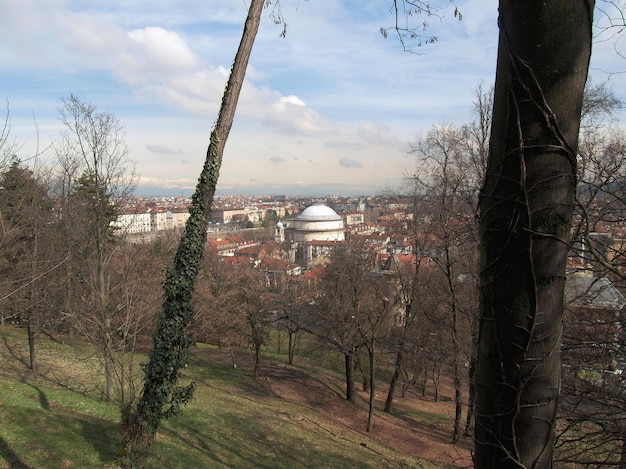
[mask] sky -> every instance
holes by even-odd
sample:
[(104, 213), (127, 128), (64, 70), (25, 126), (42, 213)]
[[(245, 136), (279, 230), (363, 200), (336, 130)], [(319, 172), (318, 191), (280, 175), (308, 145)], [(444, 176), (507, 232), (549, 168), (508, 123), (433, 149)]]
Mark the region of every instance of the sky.
[[(392, 0), (281, 0), (281, 11), (287, 25), (286, 37), (280, 37), (282, 26), (274, 24), (271, 8), (264, 11), (234, 123), (226, 148), (217, 189), (221, 194), (372, 195), (398, 189), (412, 161), (410, 146), (433, 125), (468, 123), (476, 88), (481, 82), (491, 87), (495, 76), (497, 40), (497, 2), (493, 0), (458, 0), (462, 21), (454, 17), (454, 7), (444, 0), (439, 16), (415, 18), (428, 23), (427, 33), (438, 37), (437, 42), (414, 48), (418, 53), (408, 53), (392, 33), (385, 39), (379, 29), (393, 26)], [(10, 138), (18, 143), (22, 160), (59, 137), (62, 126), (57, 117), (62, 98), (71, 95), (115, 115), (125, 128), (127, 145), (140, 177), (137, 193), (147, 195), (191, 193), (196, 184), (228, 75), (242, 33), (248, 2), (243, 0), (19, 0), (0, 0), (0, 94), (9, 104)], [(615, 53), (613, 40), (601, 34), (595, 40), (590, 71), (593, 82), (608, 81), (618, 96), (626, 97), (626, 61)]]

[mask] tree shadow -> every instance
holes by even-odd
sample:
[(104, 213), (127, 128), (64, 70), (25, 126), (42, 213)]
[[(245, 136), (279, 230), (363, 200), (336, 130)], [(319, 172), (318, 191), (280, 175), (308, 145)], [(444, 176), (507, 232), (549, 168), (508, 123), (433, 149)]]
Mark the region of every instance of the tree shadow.
[(87, 419), (80, 419), (79, 422), (82, 428), (82, 434), (86, 441), (88, 441), (99, 455), (101, 461), (114, 461), (120, 441), (118, 439), (118, 427), (110, 422), (93, 418)]
[(22, 461), (18, 454), (15, 453), (3, 438), (0, 437), (0, 454), (4, 457), (7, 462), (10, 469), (32, 469), (27, 464)]
[(26, 358), (21, 354), (19, 354), (15, 347), (11, 344), (9, 342), (5, 334), (0, 334), (5, 347), (11, 356), (17, 361), (21, 363), (28, 369), (28, 362)]
[(85, 396), (98, 389), (97, 385), (90, 382), (81, 382), (74, 380), (66, 375), (63, 369), (49, 365), (42, 367), (35, 372), (30, 369), (30, 359), (25, 346), (18, 340), (13, 340), (0, 330), (0, 337), (7, 353), (4, 358), (10, 358), (23, 365), (23, 369), (18, 366), (12, 368), (12, 374), (20, 379), (23, 383), (30, 384), (26, 382), (32, 374), (36, 375), (44, 380), (62, 387), (68, 390)]
[(33, 388), (37, 392), (39, 401), (41, 406), (43, 410), (49, 411), (51, 410), (50, 403), (46, 395), (41, 389), (34, 385), (23, 380), (22, 382), (27, 385)]

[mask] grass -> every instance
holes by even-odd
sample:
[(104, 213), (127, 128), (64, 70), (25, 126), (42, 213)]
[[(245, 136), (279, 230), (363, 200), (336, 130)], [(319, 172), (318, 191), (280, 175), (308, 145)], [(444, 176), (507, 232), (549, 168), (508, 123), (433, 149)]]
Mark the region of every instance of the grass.
[[(342, 424), (318, 409), (278, 396), (262, 381), (256, 381), (248, 371), (207, 358), (211, 347), (198, 345), (185, 377), (198, 382), (193, 402), (185, 409), (181, 417), (165, 422), (159, 432), (146, 468), (269, 468), (354, 468), (446, 467), (443, 465), (400, 453), (357, 429)], [(71, 346), (40, 337), (37, 343), (39, 374), (27, 370), (27, 345), (25, 332), (11, 326), (3, 326), (0, 333), (0, 468), (59, 468), (64, 469), (115, 468), (113, 463), (120, 440), (118, 406), (102, 399), (103, 376), (98, 358), (93, 349), (85, 346)]]

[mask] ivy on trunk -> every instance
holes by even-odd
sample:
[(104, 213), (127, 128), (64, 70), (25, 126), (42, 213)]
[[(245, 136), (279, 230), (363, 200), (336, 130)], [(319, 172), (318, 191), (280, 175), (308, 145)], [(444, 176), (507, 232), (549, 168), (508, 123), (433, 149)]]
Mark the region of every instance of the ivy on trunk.
[(252, 47), (258, 30), (264, 0), (252, 0), (249, 9), (242, 37), (223, 97), (218, 118), (212, 132), (204, 165), (190, 207), (190, 215), (176, 253), (173, 267), (167, 273), (164, 289), (164, 299), (162, 311), (158, 318), (157, 328), (152, 339), (153, 347), (144, 371), (144, 384), (143, 391), (134, 410), (128, 409), (123, 416), (125, 435), (118, 461), (123, 467), (140, 467), (147, 455), (162, 419), (177, 415), (192, 398), (195, 384), (177, 385), (183, 369), (187, 367), (188, 351), (193, 341), (186, 331), (193, 318), (192, 296), (206, 241), (207, 226), (222, 160), (225, 143), (231, 128)]

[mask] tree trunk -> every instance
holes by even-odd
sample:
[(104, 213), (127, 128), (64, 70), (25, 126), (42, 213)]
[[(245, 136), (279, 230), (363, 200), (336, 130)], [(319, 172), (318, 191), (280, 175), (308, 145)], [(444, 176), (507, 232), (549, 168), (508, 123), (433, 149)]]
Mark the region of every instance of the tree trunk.
[(453, 378), (455, 390), (455, 418), (452, 442), (456, 444), (461, 436), (462, 418), (462, 410), (463, 404), (462, 399), (461, 360), (460, 347), (458, 339), (458, 312), (456, 306), (456, 299), (453, 291), (452, 298), (452, 325), (453, 347)]
[(217, 121), (211, 135), (204, 165), (193, 197), (190, 215), (176, 253), (173, 269), (169, 271), (164, 285), (165, 299), (153, 338), (153, 346), (145, 371), (144, 387), (134, 413), (127, 418), (124, 446), (118, 461), (124, 468), (139, 465), (147, 455), (162, 419), (179, 409), (190, 400), (194, 389), (193, 383), (183, 389), (175, 388), (181, 371), (187, 364), (187, 351), (193, 341), (185, 332), (193, 317), (191, 302), (195, 282), (205, 246), (208, 220), (220, 170), (224, 148), (232, 125), (237, 104), (255, 37), (259, 27), (264, 0), (251, 0), (241, 40), (224, 94)]
[(261, 375), (261, 345), (255, 343), (255, 358), (254, 373), (254, 377), (260, 377)]
[(621, 453), (620, 458), (619, 469), (626, 469), (626, 418), (623, 423), (622, 433), (621, 448)]
[(276, 350), (277, 355), (280, 355), (281, 354), (282, 342), (283, 338), (282, 335), (282, 331), (279, 327), (278, 329), (277, 327), (275, 335), (276, 337), (276, 342), (277, 352)]
[(104, 349), (103, 353), (104, 357), (105, 371), (106, 396), (107, 402), (112, 402), (115, 390), (114, 384), (115, 382), (114, 366), (115, 367), (113, 351), (112, 335), (110, 328), (110, 319), (107, 318), (106, 322), (107, 324), (104, 334), (104, 343), (103, 345)]
[(366, 431), (369, 433), (373, 430), (373, 422), (375, 406), (375, 379), (374, 375), (375, 355), (375, 344), (373, 340), (368, 347), (369, 369), (369, 385), (370, 389), (369, 400), (369, 404), (368, 419)]
[[(33, 316), (36, 302), (35, 293), (35, 286), (31, 283), (28, 288), (29, 294), (29, 299), (27, 323), (27, 332), (29, 347), (30, 367), (31, 371), (36, 372), (37, 370), (36, 352), (35, 341), (35, 334), (33, 322)], [(34, 231), (35, 231), (33, 243), (33, 251), (30, 266), (30, 275), (33, 279), (36, 277), (38, 256), (38, 251), (39, 231), (36, 227)]]
[(358, 369), (361, 375), (362, 381), (362, 390), (363, 392), (367, 392), (370, 388), (369, 383), (369, 371), (363, 370), (363, 366), (361, 360), (357, 357), (355, 361), (355, 368), (359, 368)]
[(294, 332), (290, 329), (289, 328), (288, 335), (288, 363), (290, 366), (293, 365), (294, 351), (295, 344), (294, 341)]
[(444, 364), (443, 361), (433, 361), (433, 371), (432, 380), (433, 382), (435, 395), (434, 396), (435, 402), (439, 402), (440, 398), (441, 384), (441, 375)]
[(397, 382), (402, 372), (404, 354), (403, 350), (404, 346), (404, 342), (402, 340), (400, 344), (400, 349), (397, 351), (396, 356), (395, 368), (390, 383), (387, 397), (383, 411), (386, 413), (391, 413), (392, 406), (393, 402), (393, 398)]
[(451, 305), (451, 311), (453, 366), (453, 379), (455, 390), (455, 416), (452, 443), (456, 444), (461, 434), (462, 410), (461, 374), (461, 356), (458, 335), (459, 322), (457, 304), (457, 296), (454, 281), (454, 272), (451, 260), (449, 242), (447, 238), (445, 243), (446, 263), (445, 271), (450, 295)]
[(554, 431), (560, 382), (560, 346), (563, 315), (563, 295), (576, 177), (577, 142), (582, 101), (590, 57), (593, 0), (529, 0), (524, 2), (499, 0), (500, 32), (493, 118), (488, 167), (480, 201), (481, 259), (481, 313), (477, 375), (477, 402), (475, 432), (475, 468), (552, 467)]
[(31, 371), (36, 372), (37, 370), (36, 352), (34, 327), (32, 323), (32, 319), (29, 314), (27, 325), (27, 332), (29, 348), (30, 366)]
[(355, 392), (354, 369), (353, 354), (351, 350), (349, 353), (344, 353), (345, 363), (346, 387), (346, 399), (350, 402), (355, 403)]
[(455, 417), (452, 442), (455, 444), (457, 443), (461, 435), (462, 419), (462, 409), (463, 405), (462, 400), (462, 395), (461, 382), (459, 374), (459, 366), (456, 362), (454, 366), (455, 369), (454, 374), (455, 396)]
[(472, 348), (469, 369), (469, 387), (468, 406), (466, 418), (466, 422), (464, 432), (464, 436), (468, 437), (472, 435), (473, 425), (474, 425), (475, 409), (476, 395), (475, 391), (476, 387), (476, 381), (475, 377), (476, 373), (477, 347), (478, 347), (477, 340), (477, 334), (474, 330), (472, 333)]

